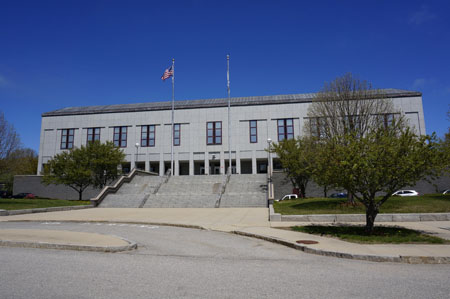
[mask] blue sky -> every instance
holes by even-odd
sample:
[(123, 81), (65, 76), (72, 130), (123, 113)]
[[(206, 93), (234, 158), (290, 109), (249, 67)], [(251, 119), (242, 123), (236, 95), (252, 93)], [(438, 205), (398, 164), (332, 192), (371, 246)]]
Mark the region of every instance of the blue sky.
[(226, 53), (231, 55), (231, 96), (246, 96), (316, 92), (328, 81), (349, 72), (369, 81), (377, 88), (397, 88), (422, 92), (427, 133), (435, 132), (442, 137), (450, 124), (446, 116), (450, 101), (450, 5), (448, 1), (204, 1), (44, 1), (0, 1), (0, 108), (19, 133), (25, 146), (38, 150), (41, 118), (41, 113), (69, 106), (103, 105), (171, 100), (171, 83), (159, 80), (163, 72), (175, 57), (176, 75), (175, 100), (226, 97)]

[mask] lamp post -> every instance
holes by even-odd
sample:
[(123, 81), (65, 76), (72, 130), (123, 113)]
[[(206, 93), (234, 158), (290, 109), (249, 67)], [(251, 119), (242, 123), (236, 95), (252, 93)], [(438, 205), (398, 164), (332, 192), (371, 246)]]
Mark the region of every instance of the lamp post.
[(272, 176), (271, 157), (271, 145), (272, 141), (271, 138), (269, 138), (267, 139), (268, 147), (268, 164), (267, 168), (268, 176), (268, 200), (273, 199), (272, 192)]
[(134, 166), (137, 170), (137, 165), (138, 153), (138, 149), (140, 144), (138, 143), (135, 144), (136, 149), (135, 164)]

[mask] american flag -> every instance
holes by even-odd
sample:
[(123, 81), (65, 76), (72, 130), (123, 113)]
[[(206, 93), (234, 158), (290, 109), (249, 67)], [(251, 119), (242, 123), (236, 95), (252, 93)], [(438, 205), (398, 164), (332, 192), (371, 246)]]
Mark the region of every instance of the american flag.
[(169, 78), (174, 75), (173, 74), (172, 66), (171, 66), (165, 70), (161, 78), (164, 82), (164, 80)]

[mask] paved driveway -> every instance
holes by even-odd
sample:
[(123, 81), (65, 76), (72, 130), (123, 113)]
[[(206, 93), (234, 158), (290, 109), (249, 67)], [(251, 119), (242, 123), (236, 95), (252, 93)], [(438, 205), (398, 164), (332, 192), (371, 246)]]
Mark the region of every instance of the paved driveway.
[(120, 236), (137, 242), (139, 247), (136, 251), (117, 253), (84, 252), (41, 249), (0, 247), (0, 292), (2, 298), (236, 298), (438, 298), (448, 298), (450, 291), (448, 280), (450, 276), (450, 265), (419, 265), (379, 263), (331, 258), (308, 254), (276, 244), (221, 232), (140, 224), (92, 223), (48, 223), (44, 222), (8, 223), (2, 222), (0, 229), (28, 229), (65, 230), (97, 233)]

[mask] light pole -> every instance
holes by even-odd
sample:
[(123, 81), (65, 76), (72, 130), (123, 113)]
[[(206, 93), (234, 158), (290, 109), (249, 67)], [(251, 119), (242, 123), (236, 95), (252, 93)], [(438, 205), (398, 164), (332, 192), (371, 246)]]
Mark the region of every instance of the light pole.
[[(231, 108), (230, 87), (229, 67), (229, 65), (230, 55), (227, 55), (227, 83), (228, 103), (228, 146), (229, 162), (229, 166), (230, 176), (232, 173), (232, 162), (231, 143), (231, 124), (230, 120)], [(227, 174), (227, 169), (225, 169), (225, 174)]]
[(138, 149), (140, 144), (138, 143), (135, 144), (136, 149), (135, 164), (136, 165), (134, 165), (137, 170), (137, 165), (138, 153)]
[(267, 139), (268, 147), (268, 164), (267, 168), (268, 176), (268, 200), (273, 199), (272, 192), (272, 176), (271, 157), (271, 145), (272, 141), (271, 138), (269, 138)]

